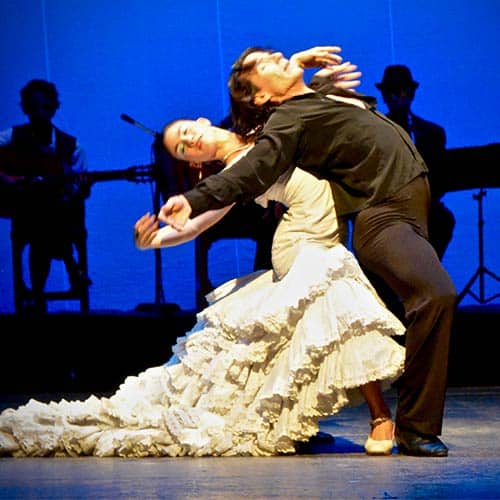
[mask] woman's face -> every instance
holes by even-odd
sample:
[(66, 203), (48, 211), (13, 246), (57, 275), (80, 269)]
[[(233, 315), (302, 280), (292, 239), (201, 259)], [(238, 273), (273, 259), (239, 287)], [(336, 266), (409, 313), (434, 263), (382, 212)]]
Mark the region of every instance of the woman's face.
[(216, 159), (217, 145), (215, 134), (215, 129), (207, 118), (199, 118), (196, 120), (178, 120), (164, 130), (163, 141), (164, 145), (171, 155), (180, 160), (197, 163), (198, 162), (212, 161)]

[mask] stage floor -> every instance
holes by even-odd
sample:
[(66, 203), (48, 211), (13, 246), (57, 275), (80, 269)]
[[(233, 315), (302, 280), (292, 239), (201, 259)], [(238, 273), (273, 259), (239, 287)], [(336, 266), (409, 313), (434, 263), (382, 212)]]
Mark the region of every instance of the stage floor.
[[(445, 458), (422, 458), (397, 455), (396, 449), (391, 457), (369, 457), (364, 453), (363, 445), (368, 429), (368, 414), (365, 406), (344, 409), (340, 414), (323, 422), (320, 429), (335, 436), (334, 444), (310, 449), (307, 454), (275, 457), (197, 458), (153, 458), (132, 459), (110, 458), (0, 458), (0, 498), (55, 498), (199, 499), (232, 499), (236, 498), (263, 499), (273, 498), (336, 499), (498, 499), (500, 495), (500, 387), (449, 388), (446, 404), (442, 439), (449, 447), (449, 456)], [(16, 395), (3, 404), (17, 404), (25, 398)], [(389, 401), (393, 408), (396, 400), (391, 391)]]

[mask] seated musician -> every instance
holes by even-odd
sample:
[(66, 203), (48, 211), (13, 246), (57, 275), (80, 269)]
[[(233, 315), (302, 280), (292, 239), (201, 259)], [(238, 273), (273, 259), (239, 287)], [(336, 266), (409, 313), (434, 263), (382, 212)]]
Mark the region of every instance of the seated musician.
[(35, 79), (28, 82), (20, 91), (22, 112), (28, 117), (28, 123), (13, 126), (0, 133), (0, 194), (2, 198), (2, 209), (12, 220), (11, 237), (15, 248), (19, 249), (21, 254), (25, 246), (29, 247), (29, 262), (31, 294), (22, 276), (14, 276), (14, 280), (21, 283), (26, 295), (30, 296), (29, 306), (38, 311), (46, 311), (46, 306), (43, 295), (53, 259), (64, 261), (71, 288), (75, 291), (90, 284), (90, 280), (79, 267), (75, 254), (75, 245), (85, 228), (83, 200), (89, 196), (90, 186), (82, 173), (87, 169), (85, 155), (76, 138), (62, 131), (52, 124), (52, 120), (60, 105), (58, 92), (54, 84), (44, 80)]

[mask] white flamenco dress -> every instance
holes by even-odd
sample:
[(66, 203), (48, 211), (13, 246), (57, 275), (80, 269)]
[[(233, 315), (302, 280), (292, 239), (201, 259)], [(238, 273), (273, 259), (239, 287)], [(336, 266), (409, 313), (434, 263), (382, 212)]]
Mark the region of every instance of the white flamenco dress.
[(273, 271), (258, 272), (227, 282), (208, 295), (209, 306), (197, 315), (197, 324), (173, 347), (174, 356), (164, 365), (148, 369), (136, 376), (129, 376), (110, 398), (91, 397), (83, 401), (40, 402), (32, 400), (17, 409), (6, 409), (0, 415), (0, 455), (29, 456), (74, 456), (85, 455), (135, 457), (146, 456), (261, 456), (294, 453), (296, 442), (305, 441), (317, 433), (319, 419), (335, 414), (346, 405), (359, 404), (362, 400), (357, 387), (370, 381), (381, 380), (386, 388), (403, 372), (404, 349), (390, 337), (404, 334), (404, 327), (383, 305), (350, 252), (339, 243), (338, 230), (331, 191), (328, 184), (299, 169), (291, 169), (257, 201), (265, 206), (270, 198), (284, 203), (288, 208), (277, 229), (273, 244)]

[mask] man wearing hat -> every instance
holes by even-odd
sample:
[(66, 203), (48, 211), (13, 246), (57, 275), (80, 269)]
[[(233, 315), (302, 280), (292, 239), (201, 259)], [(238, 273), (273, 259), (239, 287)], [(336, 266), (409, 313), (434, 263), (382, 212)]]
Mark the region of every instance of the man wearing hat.
[(397, 65), (390, 65), (385, 68), (382, 81), (375, 85), (381, 92), (384, 101), (388, 109), (387, 117), (401, 126), (407, 131), (429, 168), (429, 179), (432, 197), (429, 218), (429, 239), (441, 260), (451, 240), (455, 224), (455, 218), (453, 214), (444, 204), (441, 199), (445, 192), (445, 180), (440, 173), (440, 167), (446, 144), (446, 134), (444, 128), (414, 114), (410, 109), (419, 83), (413, 79), (410, 69), (406, 65)]

